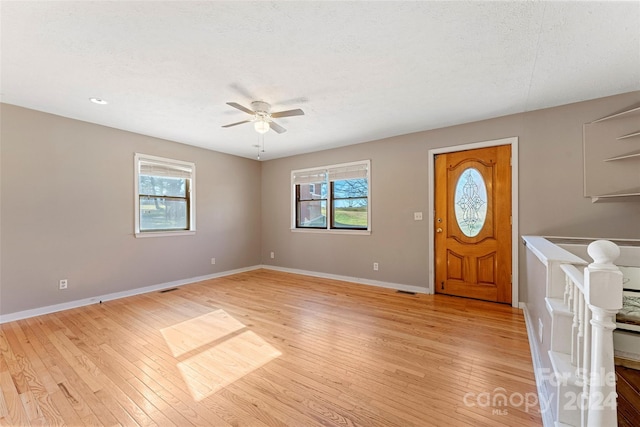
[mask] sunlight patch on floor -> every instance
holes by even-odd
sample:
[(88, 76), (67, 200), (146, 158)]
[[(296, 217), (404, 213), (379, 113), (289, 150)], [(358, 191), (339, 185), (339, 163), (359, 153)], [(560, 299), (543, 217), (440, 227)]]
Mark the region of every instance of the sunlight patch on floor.
[(174, 357), (179, 357), (189, 352), (211, 343), (227, 336), (246, 327), (245, 325), (238, 321), (223, 310), (220, 309), (163, 329), (162, 328), (161, 332)]
[[(176, 358), (183, 356), (184, 360), (180, 361), (177, 366), (194, 399), (200, 401), (278, 357), (283, 354), (262, 338), (223, 310), (215, 311), (160, 330), (167, 344)], [(196, 353), (190, 356), (186, 353)]]

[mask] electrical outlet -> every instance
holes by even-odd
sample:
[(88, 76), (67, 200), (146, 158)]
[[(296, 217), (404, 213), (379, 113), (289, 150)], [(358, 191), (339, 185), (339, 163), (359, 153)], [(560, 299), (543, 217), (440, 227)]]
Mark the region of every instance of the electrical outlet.
[(376, 262), (374, 262), (373, 265), (373, 269), (374, 271), (378, 271), (379, 269), (379, 264)]
[(273, 251), (271, 252), (270, 253), (270, 258), (273, 259), (275, 258), (275, 255)]
[(68, 283), (67, 279), (63, 279), (59, 281), (59, 289), (62, 290), (67, 289), (68, 285)]
[(211, 264), (214, 265), (216, 264), (216, 258), (211, 258)]
[(414, 212), (414, 219), (415, 221), (419, 221), (423, 220), (423, 216), (422, 212)]

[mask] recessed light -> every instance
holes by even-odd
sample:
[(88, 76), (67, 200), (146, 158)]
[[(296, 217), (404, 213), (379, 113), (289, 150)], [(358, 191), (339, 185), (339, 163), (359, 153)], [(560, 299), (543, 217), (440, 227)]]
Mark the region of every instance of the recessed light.
[(101, 105), (105, 105), (109, 103), (105, 100), (100, 98), (95, 97), (91, 97), (93, 98), (90, 98), (90, 101), (96, 104)]

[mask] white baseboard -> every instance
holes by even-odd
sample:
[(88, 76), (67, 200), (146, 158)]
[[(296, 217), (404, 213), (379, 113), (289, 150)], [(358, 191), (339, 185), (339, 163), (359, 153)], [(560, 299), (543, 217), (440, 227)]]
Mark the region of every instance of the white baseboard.
[(53, 305), (11, 313), (0, 315), (0, 324), (4, 323), (42, 315), (102, 302), (156, 291), (202, 281), (231, 275), (254, 270), (262, 267), (258, 265), (201, 276), (184, 279), (118, 292)]
[[(640, 362), (640, 334), (636, 332), (631, 332), (621, 329), (617, 329), (613, 331), (614, 349), (614, 356), (620, 358), (636, 362)], [(624, 326), (629, 326), (625, 324)]]
[(629, 352), (618, 350), (614, 350), (614, 356), (618, 358), (625, 359), (636, 362), (640, 362), (640, 354), (639, 354), (635, 352)]
[[(548, 405), (550, 398), (544, 385), (542, 375), (544, 371), (541, 363), (539, 350), (537, 342), (537, 336), (534, 329), (534, 323), (533, 323), (525, 303), (521, 302), (520, 301), (519, 306), (523, 311), (530, 349), (533, 365), (537, 389), (539, 402), (544, 402)], [(545, 411), (542, 411), (542, 405), (541, 407), (541, 415), (544, 427), (552, 427), (556, 426), (551, 409), (547, 407)]]
[(323, 278), (343, 281), (374, 286), (410, 292), (428, 294), (433, 293), (426, 287), (422, 287), (389, 282), (380, 281), (376, 280), (347, 276), (311, 271), (268, 265), (262, 265), (261, 268), (278, 271)]

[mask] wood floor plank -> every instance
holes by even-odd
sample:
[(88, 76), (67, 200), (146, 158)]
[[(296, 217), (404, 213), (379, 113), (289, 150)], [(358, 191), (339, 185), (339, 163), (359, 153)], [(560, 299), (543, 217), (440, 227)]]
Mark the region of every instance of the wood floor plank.
[(88, 354), (79, 348), (67, 337), (63, 331), (59, 330), (49, 335), (49, 337), (72, 367), (77, 375), (88, 385), (94, 394), (103, 396), (108, 394), (109, 398), (115, 399), (116, 403), (110, 406), (123, 415), (119, 408), (126, 411), (127, 415), (122, 419), (133, 419), (135, 423), (144, 426), (158, 425), (148, 413), (135, 402), (137, 396), (129, 394), (122, 390), (119, 376), (113, 372), (103, 372), (90, 358)]
[(0, 425), (81, 425), (316, 426), (377, 426), (381, 427), (466, 426), (541, 426), (539, 407), (508, 406), (495, 408), (474, 404), (473, 398), (482, 393), (537, 393), (522, 312), (507, 306), (438, 295), (405, 295), (392, 290), (327, 279), (263, 270), (257, 270), (183, 286), (172, 292), (154, 292), (4, 324), (0, 329)]
[[(100, 418), (106, 424), (112, 424), (117, 423), (115, 419), (104, 405), (104, 404), (97, 399), (95, 395), (82, 379), (75, 376), (72, 369), (61, 364), (61, 366), (53, 366), (49, 370), (57, 384), (57, 392), (53, 394), (62, 396), (65, 400), (59, 399), (57, 407), (60, 411), (75, 411), (76, 415), (81, 419), (90, 419), (92, 415)], [(65, 406), (62, 409), (61, 405)]]
[(632, 425), (636, 425), (640, 419), (640, 371), (621, 366), (616, 366), (616, 390), (618, 394), (617, 404), (618, 412), (618, 424), (621, 426)]
[(19, 341), (25, 355), (22, 361), (23, 363), (22, 369), (25, 371), (30, 390), (37, 390), (39, 394), (44, 394), (48, 392), (55, 392), (57, 389), (57, 385), (44, 365), (38, 353), (34, 347), (32, 340), (25, 335), (26, 323), (15, 322), (11, 325), (11, 330)]
[(0, 371), (0, 390), (2, 391), (7, 413), (6, 418), (15, 425), (26, 426), (30, 425), (28, 417), (23, 406), (22, 401), (13, 381), (13, 379), (8, 369)]
[[(43, 425), (54, 426), (62, 426), (69, 422), (69, 419), (76, 419), (73, 409), (68, 402), (64, 400), (58, 384), (55, 379), (56, 375), (60, 375), (58, 366), (45, 367), (40, 354), (43, 350), (39, 345), (38, 337), (33, 336), (27, 322), (23, 320), (13, 325), (13, 330), (21, 342), (29, 363), (37, 377), (29, 380), (30, 387), (33, 392), (42, 413)], [(63, 413), (70, 415), (65, 417)], [(64, 407), (60, 409), (61, 404)]]
[[(0, 391), (0, 419), (4, 419), (6, 420), (8, 418), (9, 414), (8, 408), (4, 397), (4, 393)], [(2, 369), (0, 369), (0, 372), (2, 372)]]

